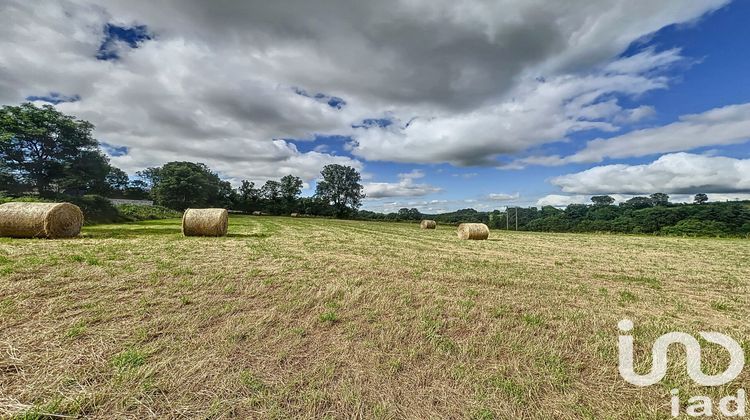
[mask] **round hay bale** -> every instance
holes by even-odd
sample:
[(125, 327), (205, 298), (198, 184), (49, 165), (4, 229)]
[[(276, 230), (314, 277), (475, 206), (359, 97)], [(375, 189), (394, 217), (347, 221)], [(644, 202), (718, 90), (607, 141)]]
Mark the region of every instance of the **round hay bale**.
[(206, 209), (187, 209), (184, 213), (182, 221), (182, 231), (185, 236), (226, 236), (228, 228), (228, 210), (219, 208), (210, 208)]
[(0, 236), (20, 238), (69, 238), (77, 236), (80, 232), (84, 219), (83, 213), (78, 206), (68, 203), (43, 203), (21, 202), (13, 202), (0, 205)]
[(457, 234), (459, 238), (463, 240), (484, 240), (488, 239), (489, 235), (489, 229), (487, 225), (482, 223), (463, 223), (458, 226)]
[(291, 213), (291, 215), (289, 216), (294, 217), (299, 217), (299, 213), (298, 213), (294, 212), (296, 213)]
[(422, 220), (420, 224), (420, 228), (423, 229), (436, 229), (436, 222), (433, 220)]

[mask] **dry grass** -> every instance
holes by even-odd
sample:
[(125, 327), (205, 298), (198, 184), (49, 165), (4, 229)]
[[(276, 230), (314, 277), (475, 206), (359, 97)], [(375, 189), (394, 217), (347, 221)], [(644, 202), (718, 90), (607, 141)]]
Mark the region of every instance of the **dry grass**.
[[(682, 369), (672, 369), (662, 385), (638, 389), (622, 381), (617, 373), (616, 322), (627, 316), (636, 322), (637, 361), (645, 369), (652, 340), (666, 331), (720, 330), (750, 347), (749, 305), (750, 241), (494, 232), (488, 241), (460, 241), (452, 228), (425, 233), (416, 225), (263, 217), (232, 217), (228, 238), (182, 238), (179, 220), (84, 228), (82, 237), (70, 240), (0, 240), (0, 416), (36, 416), (41, 413), (88, 417), (230, 418), (668, 418), (669, 389), (678, 385), (685, 394), (724, 395), (750, 383), (748, 368), (736, 382), (720, 389), (696, 389)], [(708, 351), (703, 360), (707, 371), (722, 370), (727, 357), (721, 351)], [(683, 353), (672, 351), (674, 361)]]

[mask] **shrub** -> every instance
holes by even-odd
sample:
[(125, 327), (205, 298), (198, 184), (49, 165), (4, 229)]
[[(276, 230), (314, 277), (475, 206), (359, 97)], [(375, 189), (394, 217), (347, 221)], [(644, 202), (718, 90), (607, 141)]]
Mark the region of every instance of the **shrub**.
[(80, 207), (84, 214), (85, 218), (85, 224), (108, 223), (113, 223), (123, 221), (116, 207), (107, 198), (97, 195), (85, 195), (81, 197), (63, 196), (58, 197), (60, 201), (68, 201)]
[(665, 227), (661, 229), (661, 233), (669, 235), (694, 236), (722, 236), (727, 234), (728, 230), (726, 224), (722, 222), (698, 220), (699, 219), (685, 219), (673, 226)]
[(161, 206), (147, 206), (128, 204), (117, 205), (117, 209), (124, 220), (131, 221), (152, 220), (173, 218), (177, 218), (181, 217), (181, 213), (171, 209)]
[(25, 196), (19, 197), (10, 197), (0, 194), (0, 204), (2, 204), (10, 202), (44, 202), (47, 201), (36, 197)]

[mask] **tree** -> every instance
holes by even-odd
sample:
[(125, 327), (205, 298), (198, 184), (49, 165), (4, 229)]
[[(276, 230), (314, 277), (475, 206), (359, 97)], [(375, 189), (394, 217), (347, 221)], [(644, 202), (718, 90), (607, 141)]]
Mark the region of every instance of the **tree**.
[(239, 209), (246, 212), (256, 211), (259, 207), (260, 197), (260, 191), (256, 188), (254, 183), (246, 180), (243, 180), (238, 190), (238, 199)]
[(653, 202), (650, 197), (637, 196), (632, 198), (628, 200), (621, 205), (635, 209), (639, 209), (651, 207), (653, 206)]
[(21, 190), (23, 187), (8, 169), (4, 167), (3, 163), (0, 161), (0, 193), (7, 192), (12, 194)]
[(422, 215), (418, 209), (414, 208), (408, 209), (410, 208), (402, 208), (398, 210), (397, 216), (399, 220), (422, 220)]
[(654, 206), (665, 206), (669, 205), (669, 195), (668, 195), (664, 193), (655, 193), (650, 195), (650, 198)]
[(140, 173), (142, 177), (149, 179), (152, 184), (151, 194), (157, 204), (182, 211), (190, 207), (197, 207), (212, 206), (221, 207), (228, 206), (231, 202), (233, 190), (228, 182), (222, 180), (204, 164), (188, 162), (170, 162), (159, 168), (150, 168)]
[(571, 204), (566, 207), (564, 212), (566, 216), (567, 216), (571, 219), (583, 219), (588, 214), (589, 208), (587, 205), (581, 204)]
[(344, 217), (349, 215), (354, 211), (361, 206), (361, 203), (365, 196), (363, 192), (363, 186), (360, 184), (361, 178), (360, 174), (352, 167), (335, 164), (331, 164), (324, 167), (321, 173), (323, 179), (318, 182), (316, 189), (316, 196), (323, 198), (333, 206), (334, 214), (338, 217)]
[(101, 185), (109, 170), (103, 170), (109, 163), (99, 150), (99, 144), (92, 136), (93, 125), (88, 122), (63, 114), (50, 105), (37, 107), (31, 103), (25, 103), (19, 106), (3, 106), (0, 110), (0, 158), (6, 169), (17, 181), (28, 185), (42, 195), (48, 195), (56, 190), (71, 189), (86, 190), (97, 184)]
[(591, 199), (595, 206), (608, 206), (614, 203), (615, 201), (616, 200), (612, 197), (607, 195), (602, 195), (598, 196), (592, 196)]
[(694, 196), (694, 203), (697, 204), (703, 204), (707, 202), (709, 198), (708, 197), (705, 193), (699, 193)]
[(265, 209), (272, 214), (281, 214), (282, 212), (281, 185), (279, 181), (269, 180), (260, 188), (260, 194), (263, 200), (265, 200)]
[(260, 194), (262, 198), (268, 200), (272, 202), (277, 202), (281, 196), (281, 184), (277, 181), (273, 180), (269, 180), (260, 188)]
[(129, 182), (124, 194), (125, 198), (139, 200), (145, 200), (149, 198), (149, 185), (145, 181), (138, 179)]
[(129, 176), (124, 171), (120, 169), (115, 167), (111, 167), (105, 179), (107, 185), (109, 190), (115, 194), (124, 195), (129, 187), (130, 183)]
[(288, 213), (296, 210), (297, 202), (302, 191), (303, 183), (302, 179), (296, 176), (290, 175), (283, 176), (280, 181), (280, 192)]

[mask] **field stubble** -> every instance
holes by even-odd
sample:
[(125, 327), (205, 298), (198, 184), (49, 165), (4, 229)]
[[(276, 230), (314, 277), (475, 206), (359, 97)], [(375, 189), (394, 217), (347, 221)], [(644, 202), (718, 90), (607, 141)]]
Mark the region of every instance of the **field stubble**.
[[(451, 227), (426, 232), (414, 224), (393, 224), (294, 218), (232, 217), (228, 238), (182, 238), (177, 220), (86, 227), (81, 238), (69, 240), (0, 240), (0, 416), (55, 414), (86, 417), (435, 418), (667, 418), (670, 388), (679, 387), (683, 395), (723, 396), (750, 384), (748, 368), (733, 384), (714, 389), (696, 388), (685, 373), (682, 350), (671, 351), (673, 364), (663, 384), (638, 389), (623, 382), (617, 371), (617, 322), (625, 317), (635, 321), (636, 359), (641, 373), (650, 367), (650, 348), (656, 337), (670, 331), (721, 331), (740, 341), (750, 355), (749, 295), (750, 241), (744, 240), (690, 239), (634, 236), (519, 233), (492, 231), (489, 241), (459, 241)], [(722, 372), (729, 358), (720, 350), (706, 345), (703, 369), (710, 373)]]

